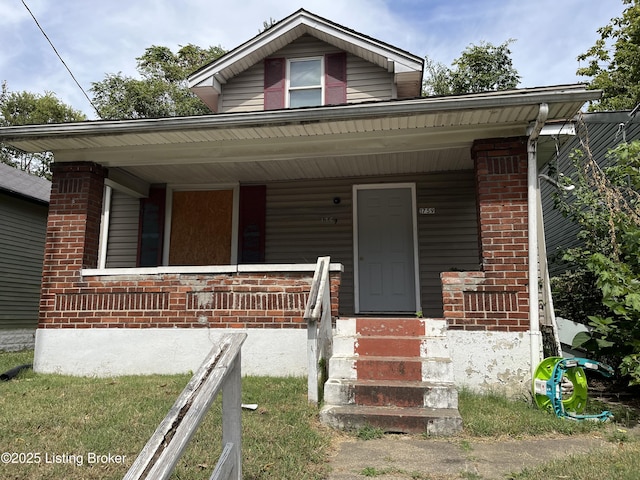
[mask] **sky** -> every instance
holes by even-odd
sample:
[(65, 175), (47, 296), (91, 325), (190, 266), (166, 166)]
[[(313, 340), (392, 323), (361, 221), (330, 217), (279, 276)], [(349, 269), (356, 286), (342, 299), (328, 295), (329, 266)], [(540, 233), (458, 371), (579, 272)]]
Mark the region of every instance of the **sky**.
[(0, 0), (0, 82), (7, 81), (8, 91), (53, 92), (60, 100), (95, 120), (96, 116), (89, 102), (56, 55), (22, 2), (28, 6), (89, 97), (92, 83), (103, 80), (105, 75), (119, 73), (136, 77), (136, 59), (151, 45), (167, 46), (176, 52), (182, 45), (217, 46), (230, 50), (258, 34), (265, 21), (282, 19), (302, 8), (342, 25), (415, 54), (449, 66), (471, 44), (486, 42), (498, 45), (509, 39), (516, 40), (510, 45), (513, 64), (521, 76), (520, 88), (578, 83), (589, 80), (574, 74), (579, 66), (577, 56), (587, 51), (599, 37), (597, 30), (622, 13), (624, 6), (621, 0), (233, 0)]

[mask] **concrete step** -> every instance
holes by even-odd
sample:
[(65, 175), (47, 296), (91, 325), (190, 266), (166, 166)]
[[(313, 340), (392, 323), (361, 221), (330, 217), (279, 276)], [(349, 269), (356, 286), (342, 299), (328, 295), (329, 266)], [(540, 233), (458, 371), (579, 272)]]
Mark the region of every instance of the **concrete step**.
[(354, 318), (337, 320), (333, 344), (333, 354), (329, 362), (329, 378), (324, 386), (325, 407), (321, 410), (321, 421), (336, 428), (351, 429), (367, 426), (374, 426), (389, 432), (426, 433), (432, 435), (449, 435), (459, 432), (462, 427), (462, 421), (458, 412), (458, 394), (453, 382), (453, 369), (448, 349), (446, 320), (440, 319), (400, 318)]
[(387, 356), (383, 357), (375, 356), (366, 356), (362, 357), (357, 357), (355, 365), (358, 379), (363, 380), (394, 380), (417, 381), (422, 381), (422, 360), (418, 357), (399, 357)]
[(420, 434), (424, 433), (435, 436), (447, 436), (456, 434), (462, 430), (462, 419), (457, 409), (443, 409), (395, 407), (367, 407), (351, 405), (343, 406), (326, 405), (320, 412), (320, 419), (323, 423), (342, 430), (356, 430), (367, 426), (379, 428), (388, 433), (403, 433)]
[(348, 336), (359, 335), (367, 336), (372, 335), (415, 336), (426, 336), (431, 337), (446, 336), (447, 328), (447, 321), (443, 319), (421, 318), (370, 318), (338, 318), (336, 321), (336, 327), (335, 334)]
[(354, 348), (354, 353), (359, 356), (386, 356), (395, 357), (399, 356), (419, 358), (421, 355), (422, 337), (388, 336), (366, 336), (364, 337), (359, 337), (356, 342)]
[(349, 336), (345, 335), (334, 335), (333, 340), (333, 355), (346, 357), (351, 356), (413, 356), (425, 358), (433, 357), (436, 358), (445, 358), (450, 356), (446, 337), (393, 337), (389, 336), (363, 337), (356, 335)]
[[(411, 379), (422, 381), (453, 382), (453, 367), (450, 357), (431, 357), (418, 359), (403, 357), (359, 357), (351, 355), (343, 356), (338, 356), (334, 353), (329, 362), (329, 378), (357, 379), (358, 375), (363, 379), (403, 379), (398, 376), (402, 373), (412, 372), (415, 367), (413, 363), (420, 362), (421, 377), (415, 378), (411, 374)], [(405, 366), (394, 364), (396, 362), (405, 362)], [(392, 365), (384, 365), (385, 361)], [(407, 363), (412, 365), (407, 367)]]
[(352, 380), (331, 378), (324, 384), (324, 400), (326, 404), (331, 405), (387, 406), (408, 407), (421, 407), (450, 409), (458, 407), (458, 395), (455, 386), (449, 382), (430, 382), (387, 380), (383, 381), (373, 380)]
[(406, 337), (419, 337), (424, 336), (426, 331), (424, 319), (414, 318), (358, 318), (356, 321), (356, 333), (361, 336), (383, 336)]
[(425, 381), (448, 382), (453, 382), (453, 372), (451, 358), (424, 358), (402, 357), (382, 357), (368, 356), (366, 357), (356, 357), (355, 366), (357, 373), (357, 378), (363, 380), (400, 380), (425, 382)]

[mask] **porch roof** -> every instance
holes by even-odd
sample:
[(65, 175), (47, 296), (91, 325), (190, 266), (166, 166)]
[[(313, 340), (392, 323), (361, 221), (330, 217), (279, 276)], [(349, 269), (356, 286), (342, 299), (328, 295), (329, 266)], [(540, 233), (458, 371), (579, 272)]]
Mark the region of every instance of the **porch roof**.
[(549, 105), (548, 121), (572, 119), (586, 102), (599, 98), (601, 93), (577, 84), (441, 97), (428, 97), (400, 101), (199, 116), (18, 126), (0, 128), (0, 140), (26, 152), (53, 151), (56, 162), (92, 161), (113, 169), (123, 170), (149, 183), (180, 183), (199, 184), (231, 182), (259, 182), (308, 178), (333, 178), (349, 176), (406, 174), (471, 168), (470, 147), (475, 139), (525, 136), (530, 123), (535, 121), (541, 102)]

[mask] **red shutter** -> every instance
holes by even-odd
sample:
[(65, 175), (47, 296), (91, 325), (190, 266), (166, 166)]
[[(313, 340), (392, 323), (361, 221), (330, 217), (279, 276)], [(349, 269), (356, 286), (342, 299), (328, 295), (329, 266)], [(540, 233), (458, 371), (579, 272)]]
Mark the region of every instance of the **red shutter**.
[(347, 102), (346, 89), (347, 84), (346, 73), (346, 52), (325, 55), (325, 105), (338, 104), (343, 104)]
[(264, 62), (264, 110), (268, 110), (284, 108), (285, 104), (285, 70), (286, 60), (283, 58), (267, 58)]
[(162, 265), (163, 241), (165, 214), (166, 186), (152, 186), (149, 191), (149, 196), (140, 200), (139, 234), (138, 239), (137, 266), (142, 267), (153, 267)]
[(241, 185), (239, 199), (239, 233), (238, 237), (239, 245), (239, 263), (250, 264), (264, 263), (265, 259), (266, 193), (266, 185), (255, 185), (247, 186)]

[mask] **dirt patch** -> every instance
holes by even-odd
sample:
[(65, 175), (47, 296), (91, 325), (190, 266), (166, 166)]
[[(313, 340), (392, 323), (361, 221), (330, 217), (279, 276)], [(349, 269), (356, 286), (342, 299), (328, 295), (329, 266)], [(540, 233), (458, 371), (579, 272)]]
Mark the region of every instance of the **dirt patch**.
[(400, 435), (387, 435), (380, 439), (365, 441), (341, 436), (336, 448), (336, 453), (330, 462), (332, 469), (327, 480), (362, 480), (368, 477), (373, 477), (379, 480), (402, 480), (420, 478), (435, 480), (444, 480), (465, 478), (504, 479), (505, 475), (555, 459), (572, 454), (588, 452), (597, 449), (616, 447), (602, 435), (581, 435), (577, 436), (533, 437), (522, 439), (485, 439), (458, 437), (447, 439), (425, 439), (421, 437)]

